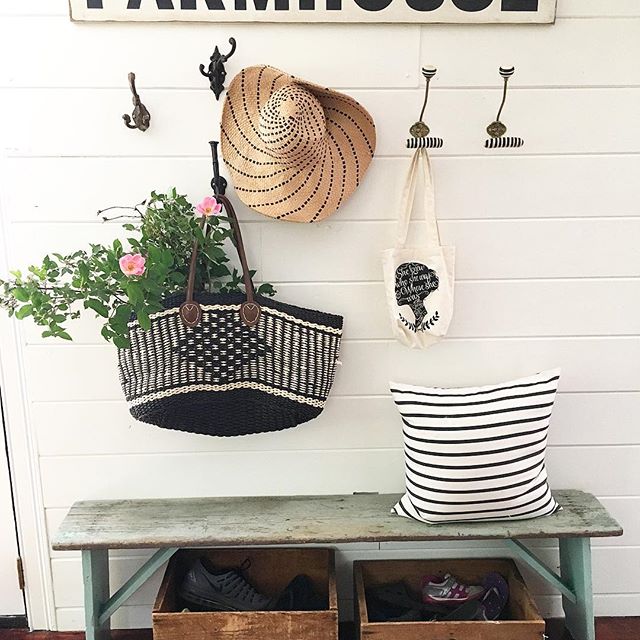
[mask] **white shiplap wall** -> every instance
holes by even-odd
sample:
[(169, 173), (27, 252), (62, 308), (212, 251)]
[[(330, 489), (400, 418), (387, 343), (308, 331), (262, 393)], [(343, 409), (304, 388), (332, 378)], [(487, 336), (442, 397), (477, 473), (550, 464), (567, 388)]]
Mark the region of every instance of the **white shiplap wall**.
[[(344, 362), (324, 416), (309, 425), (282, 433), (223, 440), (165, 431), (133, 422), (127, 414), (115, 373), (114, 350), (102, 343), (92, 319), (75, 323), (73, 345), (44, 341), (28, 322), (19, 327), (29, 426), (37, 444), (40, 487), (50, 533), (73, 501), (85, 498), (396, 491), (403, 487), (400, 427), (386, 389), (388, 377), (440, 385), (487, 384), (560, 364), (564, 368), (548, 455), (552, 485), (596, 492), (627, 529), (624, 538), (597, 542), (594, 549), (596, 608), (599, 615), (640, 615), (640, 565), (640, 437), (637, 426), (640, 371), (640, 5), (634, 1), (559, 0), (558, 21), (554, 26), (522, 26), (134, 25), (69, 23), (65, 0), (0, 1), (0, 140), (5, 158), (0, 186), (10, 264), (20, 266), (51, 252), (118, 235), (119, 227), (97, 223), (94, 211), (108, 204), (139, 201), (149, 189), (175, 185), (195, 199), (206, 193), (210, 176), (207, 140), (218, 137), (219, 107), (197, 69), (216, 45), (235, 35), (239, 48), (227, 67), (231, 74), (248, 65), (265, 62), (353, 94), (373, 113), (379, 130), (378, 154), (363, 186), (338, 214), (318, 226), (283, 225), (242, 210), (251, 261), (263, 278), (277, 284), (280, 298), (345, 314)], [(421, 104), (420, 64), (438, 65), (427, 120), (447, 144), (434, 158), (442, 234), (458, 251), (456, 312), (449, 339), (425, 352), (411, 352), (391, 341), (381, 283), (379, 252), (392, 242), (394, 204), (409, 154), (402, 144)], [(82, 594), (79, 555), (51, 553), (54, 619), (60, 629), (82, 628)], [(341, 550), (342, 596), (349, 603), (348, 561), (356, 557), (502, 553), (483, 544), (455, 547), (351, 545)], [(526, 138), (526, 146), (514, 152), (484, 151), (484, 128), (494, 115), (500, 97), (497, 66), (516, 65), (504, 118), (513, 134)], [(134, 69), (142, 99), (152, 113), (152, 128), (145, 134), (125, 130), (120, 115), (131, 108), (125, 74)], [(147, 625), (157, 579), (120, 611), (119, 625)], [(122, 582), (146, 553), (116, 553), (112, 563), (115, 583)], [(531, 581), (544, 613), (559, 613), (558, 600), (545, 585)], [(544, 545), (539, 552), (554, 563), (557, 550)]]

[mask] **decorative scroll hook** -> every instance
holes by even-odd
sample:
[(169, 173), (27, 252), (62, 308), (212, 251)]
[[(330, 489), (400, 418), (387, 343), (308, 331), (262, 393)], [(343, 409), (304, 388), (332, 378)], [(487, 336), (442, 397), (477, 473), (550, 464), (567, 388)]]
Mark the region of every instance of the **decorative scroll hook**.
[(132, 117), (125, 113), (122, 117), (127, 128), (132, 129), (137, 129), (144, 132), (149, 128), (151, 116), (147, 108), (142, 103), (136, 89), (135, 82), (135, 74), (131, 71), (128, 75), (129, 84), (132, 95), (132, 100), (134, 107)]
[(216, 46), (210, 60), (207, 71), (205, 71), (205, 65), (200, 63), (199, 67), (200, 73), (210, 81), (210, 87), (216, 98), (217, 101), (224, 90), (224, 84), (226, 76), (226, 71), (224, 65), (234, 53), (236, 49), (236, 40), (231, 36), (228, 41), (231, 45), (231, 49), (228, 54), (222, 55), (219, 50), (218, 46)]
[(411, 135), (415, 137), (424, 137), (428, 135), (430, 131), (429, 127), (423, 122), (423, 119), (428, 100), (430, 82), (438, 70), (434, 67), (422, 67), (422, 75), (426, 78), (425, 94), (423, 103), (418, 122), (414, 123), (410, 129)]
[(428, 101), (430, 82), (437, 72), (435, 67), (430, 66), (428, 67), (422, 67), (421, 71), (426, 81), (425, 94), (423, 103), (419, 118), (410, 128), (409, 132), (412, 137), (406, 141), (407, 148), (441, 148), (443, 145), (443, 138), (429, 136), (430, 128), (423, 120)]
[(485, 142), (485, 148), (517, 148), (524, 145), (524, 139), (514, 136), (505, 136), (507, 129), (506, 125), (500, 121), (500, 117), (506, 101), (508, 81), (514, 74), (515, 67), (506, 68), (500, 67), (499, 70), (500, 75), (503, 79), (503, 86), (502, 99), (497, 114), (496, 119), (487, 126), (486, 130), (490, 137)]
[(508, 81), (515, 71), (515, 67), (505, 68), (500, 67), (499, 72), (504, 81), (502, 99), (495, 121), (488, 125), (487, 132), (492, 138), (498, 138), (503, 136), (507, 132), (507, 127), (499, 120), (506, 101)]

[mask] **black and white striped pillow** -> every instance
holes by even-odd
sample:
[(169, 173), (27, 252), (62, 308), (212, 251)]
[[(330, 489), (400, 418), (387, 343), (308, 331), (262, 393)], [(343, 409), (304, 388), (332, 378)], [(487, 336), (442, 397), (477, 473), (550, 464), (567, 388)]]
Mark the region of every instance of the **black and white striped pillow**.
[(552, 496), (547, 481), (545, 454), (549, 424), (558, 385), (560, 370), (556, 369), (502, 384), (471, 388), (429, 388), (390, 382), (391, 392), (402, 417), (405, 447), (406, 493), (393, 509), (396, 514), (429, 523), (521, 519), (550, 515), (560, 508)]

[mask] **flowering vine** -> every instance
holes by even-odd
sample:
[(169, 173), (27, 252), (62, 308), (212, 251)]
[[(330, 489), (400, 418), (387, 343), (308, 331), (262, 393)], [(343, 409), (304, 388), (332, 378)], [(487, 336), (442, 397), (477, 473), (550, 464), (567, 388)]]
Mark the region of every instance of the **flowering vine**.
[[(65, 326), (68, 320), (78, 318), (83, 310), (90, 310), (103, 319), (102, 336), (122, 349), (128, 346), (128, 322), (134, 312), (143, 330), (151, 327), (150, 315), (163, 309), (162, 301), (166, 296), (184, 291), (188, 275), (188, 264), (194, 239), (199, 243), (195, 288), (215, 293), (241, 291), (242, 278), (237, 269), (231, 266), (225, 248), (233, 234), (227, 217), (223, 215), (222, 206), (211, 196), (207, 196), (195, 207), (174, 189), (167, 194), (152, 193), (146, 201), (134, 207), (123, 208), (113, 207), (99, 212), (105, 221), (128, 220), (121, 227), (130, 234), (124, 241), (116, 240), (111, 245), (91, 244), (89, 249), (82, 249), (69, 254), (52, 253), (44, 257), (41, 264), (29, 266), (26, 273), (13, 270), (9, 279), (0, 279), (0, 306), (19, 319), (31, 317), (35, 323), (44, 327), (43, 336), (72, 340)], [(272, 295), (276, 292), (270, 284), (262, 283), (256, 291), (263, 295)], [(109, 218), (103, 214), (112, 209), (126, 209), (128, 213)]]

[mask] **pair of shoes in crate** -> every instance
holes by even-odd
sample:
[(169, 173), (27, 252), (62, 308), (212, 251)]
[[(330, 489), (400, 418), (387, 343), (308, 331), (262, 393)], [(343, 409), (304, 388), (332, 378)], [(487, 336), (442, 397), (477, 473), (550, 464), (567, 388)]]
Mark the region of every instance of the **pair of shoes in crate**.
[(456, 608), (452, 612), (456, 617), (446, 619), (467, 620), (497, 620), (502, 613), (508, 601), (509, 595), (509, 587), (503, 576), (496, 572), (491, 572), (484, 577), (481, 585), (465, 585), (448, 573), (443, 576), (428, 576), (423, 579), (422, 598), (424, 603)]
[(318, 610), (324, 608), (323, 600), (315, 593), (311, 580), (306, 575), (297, 575), (277, 597), (270, 597), (260, 593), (249, 581), (244, 574), (250, 568), (250, 560), (246, 560), (238, 567), (230, 569), (216, 568), (205, 556), (196, 560), (187, 572), (179, 588), (179, 596), (191, 611), (250, 611), (273, 610)]
[(464, 585), (447, 573), (444, 577), (428, 576), (423, 579), (422, 602), (412, 595), (404, 582), (382, 585), (367, 589), (366, 594), (368, 614), (371, 622), (443, 621), (498, 620), (508, 601), (509, 592), (506, 580), (499, 573), (491, 573), (484, 577), (483, 585)]

